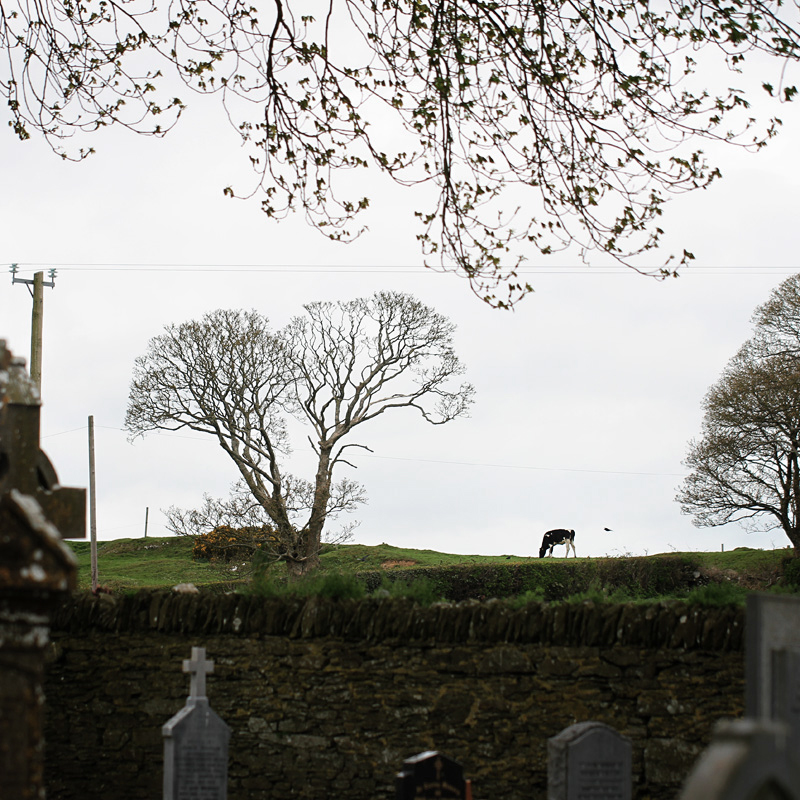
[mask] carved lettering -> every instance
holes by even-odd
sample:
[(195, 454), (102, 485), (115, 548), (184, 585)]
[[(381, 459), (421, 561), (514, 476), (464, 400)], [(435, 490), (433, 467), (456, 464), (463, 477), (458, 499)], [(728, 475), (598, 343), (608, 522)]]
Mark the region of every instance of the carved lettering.
[(227, 752), (223, 747), (196, 739), (185, 742), (178, 751), (176, 759), (177, 777), (177, 800), (217, 800), (225, 796), (227, 768)]
[(575, 794), (575, 800), (623, 800), (624, 765), (622, 761), (583, 761), (578, 766), (578, 783)]

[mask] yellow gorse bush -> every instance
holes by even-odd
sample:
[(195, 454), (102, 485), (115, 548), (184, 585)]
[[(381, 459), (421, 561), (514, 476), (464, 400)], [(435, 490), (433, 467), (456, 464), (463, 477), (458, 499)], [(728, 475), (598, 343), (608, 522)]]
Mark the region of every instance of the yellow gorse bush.
[(227, 525), (220, 525), (209, 532), (195, 537), (192, 555), (194, 560), (220, 561), (227, 562), (238, 559), (250, 559), (255, 551), (276, 541), (275, 532), (269, 526), (234, 528)]

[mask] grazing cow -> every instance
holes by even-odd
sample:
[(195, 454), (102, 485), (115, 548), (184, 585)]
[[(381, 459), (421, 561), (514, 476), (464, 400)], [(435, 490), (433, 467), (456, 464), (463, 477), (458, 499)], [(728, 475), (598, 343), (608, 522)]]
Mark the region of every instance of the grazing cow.
[(575, 530), (555, 529), (545, 533), (539, 553), (540, 558), (544, 557), (547, 552), (547, 556), (552, 556), (553, 550), (556, 545), (566, 544), (566, 557), (569, 557), (570, 546), (575, 558), (577, 556), (574, 544)]

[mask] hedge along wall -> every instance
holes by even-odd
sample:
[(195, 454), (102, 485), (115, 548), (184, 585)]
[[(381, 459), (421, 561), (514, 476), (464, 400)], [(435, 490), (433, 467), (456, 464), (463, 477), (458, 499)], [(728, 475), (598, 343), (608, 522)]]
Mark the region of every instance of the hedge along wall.
[(621, 590), (631, 598), (642, 597), (673, 596), (687, 593), (692, 588), (709, 581), (702, 576), (700, 565), (691, 554), (650, 557), (574, 559), (568, 560), (534, 559), (522, 562), (426, 567), (359, 572), (358, 576), (365, 584), (369, 593), (380, 587), (383, 580), (412, 582), (421, 578), (427, 578), (442, 596), (457, 602), (472, 598), (494, 598), (516, 596), (530, 590), (540, 591), (546, 601), (560, 600), (595, 587), (610, 587)]
[(535, 605), (516, 611), (497, 601), (420, 607), (403, 600), (270, 600), (240, 596), (177, 595), (143, 592), (131, 597), (76, 596), (55, 619), (47, 681), (46, 774), (49, 800), (117, 798), (154, 800), (162, 795), (162, 726), (184, 703), (190, 680), (180, 669), (192, 646), (204, 646), (216, 667), (207, 684), (211, 705), (231, 727), (229, 800), (290, 798), (368, 800), (393, 798), (393, 779), (404, 758), (427, 749), (438, 749), (463, 763), (477, 799), (534, 800), (546, 798), (546, 740), (576, 721), (597, 720), (611, 725), (633, 740), (634, 797), (672, 799), (718, 718), (742, 716), (744, 609), (703, 609), (679, 604), (643, 606)]

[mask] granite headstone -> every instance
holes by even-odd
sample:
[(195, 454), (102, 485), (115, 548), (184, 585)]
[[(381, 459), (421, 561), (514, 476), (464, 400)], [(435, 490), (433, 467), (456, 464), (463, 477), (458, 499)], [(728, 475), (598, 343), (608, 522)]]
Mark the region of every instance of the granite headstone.
[(213, 662), (205, 659), (205, 648), (192, 647), (192, 659), (183, 661), (183, 671), (191, 673), (190, 694), (184, 707), (163, 726), (162, 732), (164, 739), (164, 771), (163, 800), (227, 800), (228, 745), (230, 736), (230, 728), (210, 707), (206, 694), (206, 674), (213, 672)]
[(632, 790), (632, 749), (630, 741), (612, 728), (602, 723), (590, 721), (572, 725), (548, 741), (548, 800), (631, 800)]
[(784, 595), (751, 594), (747, 598), (746, 654), (746, 679), (745, 698), (746, 716), (753, 719), (770, 720), (785, 723), (795, 752), (800, 760), (800, 598)]

